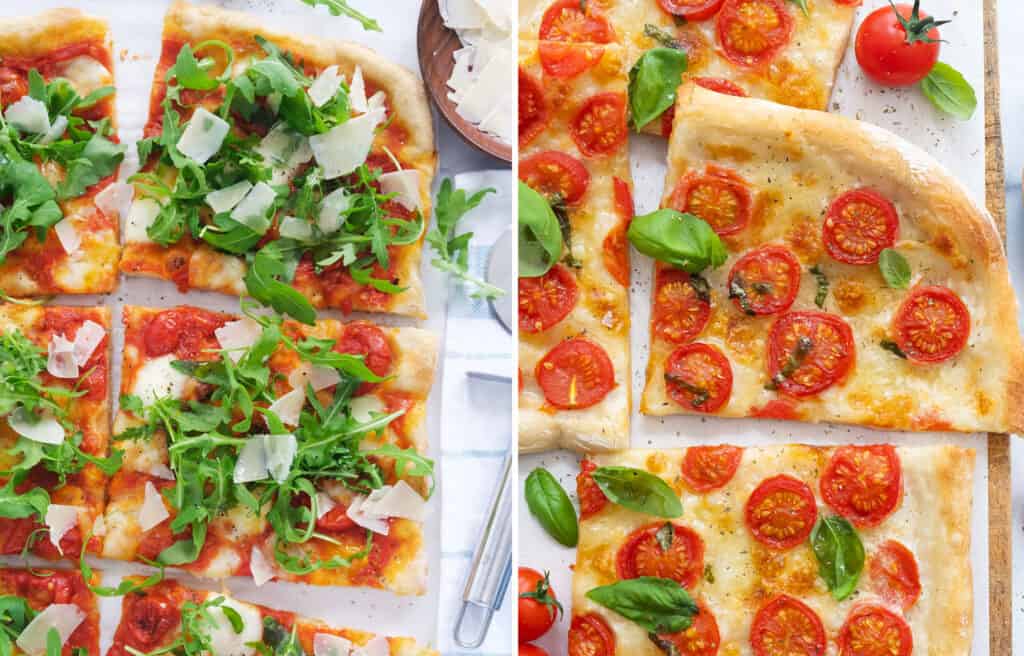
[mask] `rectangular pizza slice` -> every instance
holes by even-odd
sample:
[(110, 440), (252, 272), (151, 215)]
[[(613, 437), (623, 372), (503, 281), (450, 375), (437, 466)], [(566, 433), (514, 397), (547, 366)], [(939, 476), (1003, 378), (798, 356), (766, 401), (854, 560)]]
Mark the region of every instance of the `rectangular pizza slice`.
[[(107, 455), (110, 432), (109, 393), (110, 312), (107, 308), (40, 306), (0, 304), (0, 439), (1, 445), (0, 554), (33, 553), (42, 557), (77, 559), (96, 519), (103, 516), (107, 479), (119, 467), (119, 454)], [(89, 541), (90, 552), (99, 552), (99, 540)]]
[(725, 654), (765, 656), (791, 652), (784, 645), (800, 645), (799, 654), (883, 653), (904, 656), (915, 654), (969, 655), (974, 612), (970, 558), (974, 451), (953, 446), (897, 447), (886, 445), (824, 447), (787, 445), (748, 448), (720, 445), (661, 451), (633, 450), (585, 459), (578, 481), (582, 517), (573, 586), (573, 619), (569, 638), (570, 652), (652, 656), (667, 654)]
[(528, 452), (560, 447), (606, 449), (627, 447), (631, 404), (628, 291), (630, 272), (626, 230), (633, 211), (626, 124), (626, 76), (621, 48), (607, 47), (593, 67), (571, 80), (543, 79), (536, 42), (522, 42), (520, 53), (519, 86), (520, 120), (520, 179), (535, 192), (536, 208), (551, 225), (559, 247), (544, 269), (519, 273), (519, 309), (521, 386), (519, 422), (520, 450)]
[(662, 240), (652, 289), (650, 354), (641, 411), (651, 415), (692, 413), (851, 423), (894, 429), (1012, 432), (1024, 425), (1024, 357), (1003, 244), (990, 216), (938, 162), (897, 136), (861, 122), (831, 114), (717, 94), (691, 84), (681, 89), (675, 120), (688, 128), (672, 132), (661, 212), (634, 219), (634, 226), (655, 241), (673, 224), (710, 226), (699, 241), (719, 254), (703, 262), (685, 262), (672, 255), (678, 245)]
[(275, 578), (315, 584), (380, 588), (403, 594), (422, 594), (427, 577), (421, 525), (432, 486), (432, 462), (426, 458), (426, 404), (437, 360), (438, 340), (421, 329), (379, 327), (368, 322), (321, 321), (312, 327), (273, 317), (237, 317), (186, 306), (164, 309), (125, 307), (125, 339), (120, 410), (115, 423), (115, 445), (124, 451), (124, 464), (110, 484), (103, 555), (111, 558), (153, 560), (211, 578), (251, 575), (259, 584)]
[(3, 629), (0, 633), (0, 653), (9, 654), (87, 656), (100, 653), (100, 620), (96, 597), (78, 571), (63, 570), (0, 568), (0, 601), (3, 607)]
[(107, 23), (72, 9), (58, 9), (32, 17), (0, 19), (0, 131), (6, 147), (0, 173), (0, 292), (12, 296), (104, 293), (116, 288), (119, 247), (118, 214), (113, 185), (124, 153), (116, 135), (113, 56)]
[(425, 317), (419, 268), (436, 159), (431, 116), (422, 83), (409, 71), (354, 43), (299, 38), (270, 31), (246, 15), (175, 1), (165, 19), (162, 54), (156, 70), (145, 138), (139, 145), (142, 172), (132, 178), (136, 194), (126, 226), (122, 271), (174, 281), (180, 289), (197, 288), (253, 297), (282, 309), (282, 297), (306, 307), (296, 318), (310, 319), (313, 306), (352, 311), (375, 311)]
[[(123, 598), (121, 618), (106, 656), (125, 656), (142, 653), (206, 653), (237, 656), (256, 656), (262, 654), (315, 654), (319, 656), (437, 656), (438, 652), (418, 645), (414, 639), (377, 636), (363, 631), (333, 628), (321, 621), (298, 616), (293, 613), (244, 602), (220, 593), (191, 589), (173, 580), (165, 580), (153, 586), (128, 594)], [(131, 578), (137, 585), (142, 583), (141, 578)]]

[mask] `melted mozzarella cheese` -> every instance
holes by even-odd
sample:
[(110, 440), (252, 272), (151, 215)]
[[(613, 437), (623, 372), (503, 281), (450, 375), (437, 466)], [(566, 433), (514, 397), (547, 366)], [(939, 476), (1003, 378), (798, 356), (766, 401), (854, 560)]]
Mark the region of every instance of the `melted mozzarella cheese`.
[(69, 60), (62, 65), (61, 75), (69, 80), (77, 93), (84, 98), (100, 88), (112, 85), (113, 77), (108, 69), (94, 58), (82, 55)]
[[(261, 611), (255, 606), (231, 599), (225, 599), (223, 603), (210, 609), (209, 614), (213, 625), (209, 634), (212, 651), (212, 656), (251, 656), (256, 653), (255, 648), (246, 645), (249, 643), (261, 643), (263, 631)], [(236, 633), (231, 622), (222, 609), (226, 607), (234, 610), (242, 621), (241, 631)], [(210, 593), (207, 598), (215, 598), (221, 596)]]
[(151, 198), (140, 198), (131, 203), (128, 213), (128, 218), (124, 230), (124, 238), (127, 243), (152, 243), (147, 230), (155, 221), (161, 210), (161, 205), (155, 200)]
[(169, 397), (176, 399), (181, 398), (190, 379), (187, 375), (173, 368), (170, 363), (178, 359), (173, 353), (146, 361), (144, 365), (137, 371), (132, 393), (140, 398), (146, 406), (160, 399)]

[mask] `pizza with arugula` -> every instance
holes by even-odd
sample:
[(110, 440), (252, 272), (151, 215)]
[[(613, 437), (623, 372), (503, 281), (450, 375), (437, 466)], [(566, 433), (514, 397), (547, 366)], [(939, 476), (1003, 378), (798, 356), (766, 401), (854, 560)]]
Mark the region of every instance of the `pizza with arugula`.
[(64, 570), (0, 568), (0, 653), (54, 656), (89, 656), (100, 653), (100, 621), (96, 598), (88, 586), (96, 581), (85, 581), (79, 572)]

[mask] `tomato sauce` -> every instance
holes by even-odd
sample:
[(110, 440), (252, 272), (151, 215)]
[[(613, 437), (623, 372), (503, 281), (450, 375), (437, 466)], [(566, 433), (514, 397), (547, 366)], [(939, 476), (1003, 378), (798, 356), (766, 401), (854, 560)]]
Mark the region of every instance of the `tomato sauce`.
[(41, 611), (52, 604), (74, 604), (84, 611), (87, 617), (69, 637), (62, 651), (65, 656), (70, 655), (75, 648), (81, 648), (90, 654), (99, 654), (99, 630), (94, 597), (77, 571), (57, 571), (37, 570), (33, 573), (27, 570), (13, 569), (0, 569), (0, 588), (7, 594), (12, 594), (26, 599), (30, 607), (37, 611)]

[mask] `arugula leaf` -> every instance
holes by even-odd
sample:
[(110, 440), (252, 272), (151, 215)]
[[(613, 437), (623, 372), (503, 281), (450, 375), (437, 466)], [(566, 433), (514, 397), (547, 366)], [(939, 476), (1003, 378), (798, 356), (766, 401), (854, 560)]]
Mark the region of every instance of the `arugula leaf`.
[(705, 269), (718, 267), (726, 261), (728, 254), (724, 244), (711, 227), (703, 220), (691, 214), (684, 214), (671, 209), (661, 209), (648, 214), (634, 217), (627, 232), (628, 239), (640, 252), (659, 261), (674, 265), (692, 274), (699, 273)]
[(256, 254), (245, 276), (245, 281), (248, 292), (257, 300), (271, 307), (276, 311), (290, 316), (309, 325), (314, 325), (316, 313), (311, 303), (302, 294), (279, 279), (286, 272), (282, 261), (274, 258), (265, 250)]
[(331, 14), (335, 16), (339, 16), (343, 15), (358, 21), (362, 26), (364, 30), (371, 31), (382, 31), (382, 29), (377, 21), (356, 10), (350, 6), (347, 0), (299, 0), (312, 7), (321, 6), (326, 7)]
[(638, 577), (595, 588), (585, 593), (588, 599), (609, 609), (636, 623), (650, 633), (678, 633), (689, 628), (699, 611), (697, 604), (685, 589), (672, 579), (649, 577)]
[(65, 200), (82, 195), (87, 189), (115, 172), (123, 159), (125, 150), (124, 146), (112, 142), (96, 133), (86, 144), (80, 156), (69, 163), (66, 178), (59, 186), (57, 192), (57, 200)]
[(435, 213), (437, 225), (426, 236), (426, 240), (434, 249), (437, 255), (432, 261), (433, 266), (475, 287), (470, 297), (491, 299), (503, 296), (505, 291), (469, 273), (469, 245), (474, 233), (455, 234), (457, 223), (464, 215), (479, 205), (488, 193), (497, 193), (493, 188), (482, 189), (468, 197), (464, 190), (456, 190), (451, 179), (446, 177), (442, 182), (436, 201)]
[(660, 116), (674, 104), (677, 96), (677, 90), (682, 81), (681, 76), (687, 69), (687, 55), (685, 51), (673, 48), (659, 47), (645, 52), (630, 70), (628, 90), (631, 120), (637, 131)]
[(975, 113), (978, 103), (975, 91), (971, 85), (962, 74), (951, 66), (942, 62), (937, 62), (928, 75), (921, 82), (921, 88), (923, 93), (934, 106), (941, 111), (961, 120), (969, 120)]

